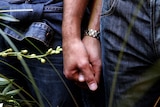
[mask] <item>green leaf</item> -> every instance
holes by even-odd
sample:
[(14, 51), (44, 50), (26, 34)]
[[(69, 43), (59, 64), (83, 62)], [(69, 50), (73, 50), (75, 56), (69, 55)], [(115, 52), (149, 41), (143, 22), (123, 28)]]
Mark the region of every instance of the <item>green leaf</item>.
[(0, 19), (13, 22), (18, 22), (19, 20), (8, 14), (1, 13), (0, 15)]
[(13, 96), (19, 93), (20, 91), (20, 89), (17, 89), (10, 91), (6, 93), (6, 95)]
[(0, 77), (0, 85), (6, 85), (10, 83), (10, 81), (4, 78)]
[(2, 94), (5, 95), (10, 89), (11, 91), (12, 84), (8, 84), (8, 86), (7, 86), (3, 89)]
[(7, 99), (8, 98), (4, 95), (0, 95), (0, 102), (1, 102)]

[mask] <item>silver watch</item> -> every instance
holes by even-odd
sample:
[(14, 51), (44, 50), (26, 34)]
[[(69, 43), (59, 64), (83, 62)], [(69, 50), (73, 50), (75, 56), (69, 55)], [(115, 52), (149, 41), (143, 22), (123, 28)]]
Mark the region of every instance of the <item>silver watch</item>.
[(85, 31), (85, 35), (95, 38), (99, 40), (100, 38), (100, 32), (96, 30), (90, 29)]

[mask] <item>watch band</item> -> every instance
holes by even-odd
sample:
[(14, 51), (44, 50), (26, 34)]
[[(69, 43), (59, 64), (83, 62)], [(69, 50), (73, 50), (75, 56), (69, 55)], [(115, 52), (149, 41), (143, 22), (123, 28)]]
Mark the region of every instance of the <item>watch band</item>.
[(89, 29), (85, 31), (85, 35), (88, 36), (95, 38), (99, 40), (100, 38), (100, 32), (96, 30), (92, 29)]

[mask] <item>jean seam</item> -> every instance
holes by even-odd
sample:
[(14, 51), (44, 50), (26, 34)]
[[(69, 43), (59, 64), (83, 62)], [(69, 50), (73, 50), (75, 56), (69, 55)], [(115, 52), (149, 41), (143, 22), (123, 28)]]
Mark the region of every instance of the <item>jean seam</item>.
[(116, 4), (117, 6), (118, 0), (113, 0), (111, 1), (110, 2), (110, 8), (108, 10), (101, 14), (101, 16), (107, 16), (111, 15), (114, 11)]
[(153, 43), (153, 47), (154, 53), (156, 56), (157, 58), (158, 56), (158, 50), (156, 44), (156, 33), (154, 28), (155, 24), (155, 10), (156, 6), (155, 8), (156, 4), (155, 6), (156, 1), (155, 0), (151, 0), (150, 2), (151, 14), (151, 28), (152, 32), (151, 35)]

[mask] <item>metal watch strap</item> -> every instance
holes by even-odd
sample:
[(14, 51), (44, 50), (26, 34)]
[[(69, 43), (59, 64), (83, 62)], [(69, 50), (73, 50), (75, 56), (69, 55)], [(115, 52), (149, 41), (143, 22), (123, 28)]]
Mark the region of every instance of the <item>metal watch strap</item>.
[(88, 36), (95, 38), (99, 40), (100, 38), (100, 32), (96, 30), (92, 29), (89, 29), (85, 31), (85, 35)]

